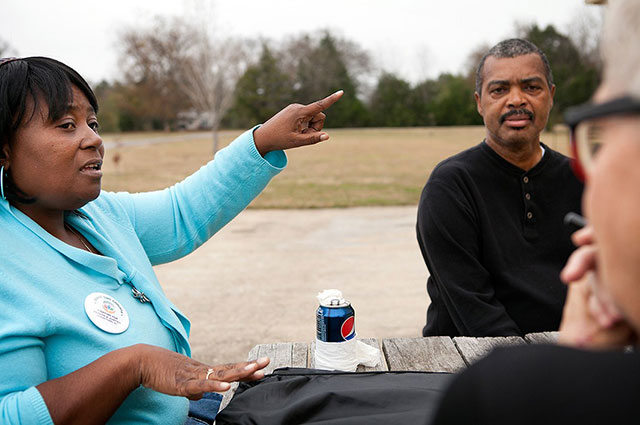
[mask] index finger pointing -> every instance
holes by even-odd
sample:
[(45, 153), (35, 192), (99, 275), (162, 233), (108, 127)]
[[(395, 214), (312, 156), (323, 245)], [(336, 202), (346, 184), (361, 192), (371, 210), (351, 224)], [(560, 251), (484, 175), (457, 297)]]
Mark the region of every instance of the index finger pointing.
[(341, 98), (344, 93), (343, 89), (336, 92), (322, 99), (312, 103), (306, 106), (306, 110), (305, 112), (309, 115), (314, 115), (327, 109), (337, 101)]

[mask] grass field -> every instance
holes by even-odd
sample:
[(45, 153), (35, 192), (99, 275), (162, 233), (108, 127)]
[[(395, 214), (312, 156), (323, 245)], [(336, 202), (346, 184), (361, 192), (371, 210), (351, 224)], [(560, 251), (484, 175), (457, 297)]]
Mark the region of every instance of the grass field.
[[(426, 128), (344, 129), (328, 130), (332, 139), (319, 145), (287, 151), (289, 165), (250, 206), (256, 208), (312, 208), (387, 205), (411, 205), (417, 203), (421, 190), (434, 166), (444, 158), (479, 143), (484, 137), (484, 127), (434, 127)], [(206, 163), (212, 156), (212, 141), (207, 135), (197, 139), (144, 145), (112, 147), (106, 151), (103, 185), (104, 190), (137, 192), (164, 188), (181, 180)], [(543, 135), (542, 140), (552, 148), (567, 152), (567, 130), (560, 129)], [(167, 133), (132, 133), (134, 134), (103, 135), (105, 142), (110, 143), (156, 137), (167, 137)], [(242, 131), (225, 131), (221, 133), (222, 147), (231, 142)], [(119, 161), (114, 162), (114, 155), (119, 156)], [(172, 137), (181, 133), (171, 133)]]

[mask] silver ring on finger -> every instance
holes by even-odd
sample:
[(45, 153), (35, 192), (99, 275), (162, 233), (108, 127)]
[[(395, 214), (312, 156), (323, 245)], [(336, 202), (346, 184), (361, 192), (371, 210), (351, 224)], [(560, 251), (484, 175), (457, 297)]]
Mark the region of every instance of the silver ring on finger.
[(214, 372), (214, 369), (212, 368), (208, 368), (206, 375), (205, 380), (209, 380), (209, 376)]

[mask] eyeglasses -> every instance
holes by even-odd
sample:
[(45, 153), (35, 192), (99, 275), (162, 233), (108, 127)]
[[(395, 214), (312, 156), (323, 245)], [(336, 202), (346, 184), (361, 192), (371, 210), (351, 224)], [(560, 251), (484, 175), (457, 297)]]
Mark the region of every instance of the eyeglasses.
[(589, 103), (568, 109), (565, 115), (565, 122), (570, 128), (571, 149), (574, 159), (572, 163), (574, 172), (583, 182), (593, 165), (594, 159), (602, 144), (602, 123), (600, 119), (614, 115), (629, 115), (640, 114), (640, 100), (626, 95), (606, 102), (597, 104)]

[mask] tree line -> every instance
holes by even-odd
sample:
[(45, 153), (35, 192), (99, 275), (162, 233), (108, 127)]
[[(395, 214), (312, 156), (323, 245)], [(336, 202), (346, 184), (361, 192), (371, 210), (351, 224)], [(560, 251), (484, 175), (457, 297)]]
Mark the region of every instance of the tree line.
[[(94, 86), (101, 108), (99, 115), (102, 131), (206, 129), (233, 128), (247, 128), (264, 121), (290, 103), (308, 103), (340, 89), (345, 91), (343, 98), (327, 112), (327, 127), (441, 126), (482, 124), (473, 99), (476, 65), (489, 46), (482, 46), (470, 53), (467, 70), (457, 74), (447, 73), (413, 84), (390, 72), (375, 72), (370, 54), (355, 43), (326, 31), (300, 35), (285, 42), (262, 40), (213, 38), (203, 29), (179, 18), (165, 19), (157, 18), (148, 28), (124, 30), (119, 36), (119, 44), (122, 48), (119, 64), (122, 77), (116, 82), (103, 81)], [(530, 40), (545, 52), (551, 64), (557, 89), (550, 124), (560, 123), (565, 108), (588, 100), (598, 84), (600, 67), (596, 46), (561, 33), (551, 25), (544, 28), (530, 25), (517, 27), (515, 36)], [(0, 50), (7, 50), (7, 45), (0, 43)]]

